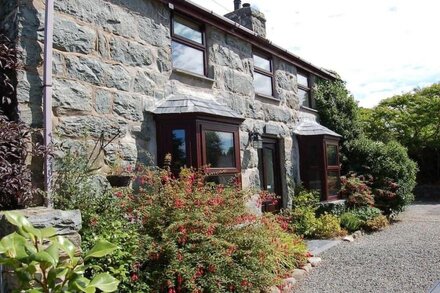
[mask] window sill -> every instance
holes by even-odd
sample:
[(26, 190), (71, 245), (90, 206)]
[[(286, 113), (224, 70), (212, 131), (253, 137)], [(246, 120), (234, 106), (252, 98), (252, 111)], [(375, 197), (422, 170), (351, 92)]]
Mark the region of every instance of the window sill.
[(267, 101), (278, 103), (280, 102), (280, 100), (272, 96), (270, 96), (258, 93), (255, 93), (255, 97), (264, 102)]
[(318, 110), (308, 107), (304, 106), (302, 106), (301, 104), (300, 109), (310, 112), (314, 113), (318, 113)]
[(215, 80), (202, 75), (197, 74), (192, 72), (180, 69), (174, 68), (172, 71), (172, 73), (181, 77), (188, 79), (190, 78), (199, 80), (200, 81), (212, 84), (216, 81)]

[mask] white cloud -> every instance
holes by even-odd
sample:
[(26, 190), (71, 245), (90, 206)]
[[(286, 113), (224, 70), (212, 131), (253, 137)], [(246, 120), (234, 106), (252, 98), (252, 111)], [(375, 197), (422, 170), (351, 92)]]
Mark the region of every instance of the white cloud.
[[(440, 1), (434, 0), (376, 0), (366, 1), (338, 0), (334, 1), (320, 0), (301, 1), (297, 0), (285, 1), (249, 0), (251, 4), (259, 8), (267, 17), (267, 35), (272, 41), (316, 65), (337, 71), (347, 83), (348, 87), (359, 101), (361, 106), (371, 107), (377, 104), (381, 99), (413, 89), (440, 81), (440, 39), (439, 35), (440, 21), (438, 14), (440, 10)], [(229, 12), (225, 8), (233, 9), (233, 0), (192, 0), (195, 2), (220, 14)]]

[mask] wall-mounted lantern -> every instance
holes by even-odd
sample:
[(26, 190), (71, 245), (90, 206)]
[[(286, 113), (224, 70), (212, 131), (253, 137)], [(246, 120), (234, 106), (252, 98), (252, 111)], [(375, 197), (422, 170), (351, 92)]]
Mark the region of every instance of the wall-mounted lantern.
[(257, 149), (262, 149), (263, 147), (263, 141), (262, 137), (259, 133), (255, 132), (251, 132), (249, 135), (249, 138), (252, 143), (252, 146)]

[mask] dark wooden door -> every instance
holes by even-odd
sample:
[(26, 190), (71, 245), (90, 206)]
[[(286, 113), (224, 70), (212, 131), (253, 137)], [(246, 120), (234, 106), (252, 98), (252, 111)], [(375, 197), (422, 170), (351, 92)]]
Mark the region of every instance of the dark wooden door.
[[(278, 141), (274, 139), (265, 138), (263, 142), (263, 148), (259, 150), (259, 163), (260, 183), (262, 189), (274, 194), (279, 197), (281, 196), (281, 180), (280, 173), (281, 164), (280, 166), (279, 146)], [(276, 203), (272, 201), (263, 202), (262, 208), (264, 212), (271, 212), (278, 211), (281, 206), (281, 202), (280, 198)]]

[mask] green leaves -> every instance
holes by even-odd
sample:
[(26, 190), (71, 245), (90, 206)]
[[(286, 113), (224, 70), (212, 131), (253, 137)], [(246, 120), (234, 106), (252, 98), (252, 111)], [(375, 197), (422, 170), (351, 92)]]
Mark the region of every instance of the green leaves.
[(103, 240), (99, 239), (96, 244), (87, 254), (84, 259), (85, 260), (86, 260), (93, 257), (102, 257), (112, 252), (118, 248), (117, 246), (105, 240)]
[[(55, 236), (56, 230), (52, 228), (36, 229), (24, 216), (17, 213), (10, 212), (6, 212), (5, 215), (8, 221), (17, 227), (18, 231), (6, 236), (0, 240), (0, 262), (12, 268), (21, 284), (21, 289), (33, 288), (24, 292), (49, 292), (45, 288), (50, 289), (50, 292), (82, 292), (93, 293), (98, 289), (104, 292), (112, 292), (117, 290), (119, 281), (107, 273), (103, 273), (96, 276), (91, 281), (83, 276), (87, 266), (81, 262), (81, 258), (74, 256), (77, 250), (71, 241), (64, 237), (60, 236)], [(100, 240), (84, 259), (104, 256), (114, 251), (118, 247), (106, 241)], [(63, 258), (59, 256), (61, 251), (65, 252), (69, 258)], [(36, 283), (30, 283), (34, 280), (40, 280)]]

